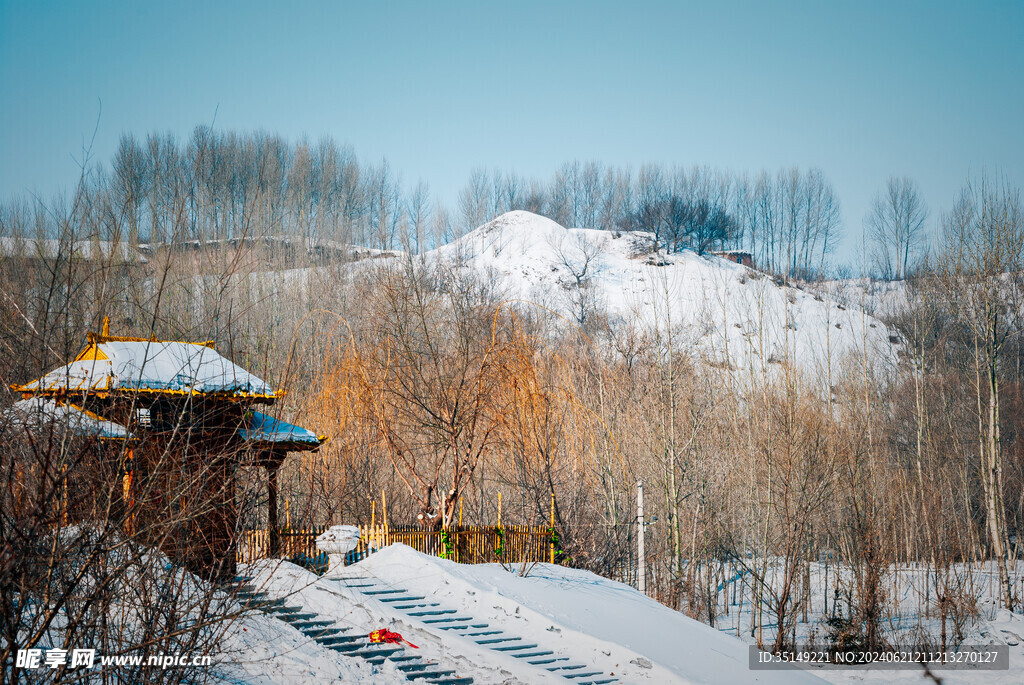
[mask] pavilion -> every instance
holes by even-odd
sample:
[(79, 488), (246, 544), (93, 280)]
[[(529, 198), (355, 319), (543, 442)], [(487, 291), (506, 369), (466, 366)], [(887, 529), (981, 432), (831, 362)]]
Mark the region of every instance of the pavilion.
[[(45, 423), (59, 423), (76, 434), (95, 439), (122, 460), (121, 482), (107, 484), (118, 491), (133, 528), (160, 531), (163, 517), (172, 506), (186, 508), (190, 515), (174, 534), (152, 535), (153, 541), (176, 562), (207, 578), (228, 578), (235, 574), (235, 543), (238, 531), (238, 508), (235, 496), (235, 472), (244, 459), (254, 457), (267, 472), (270, 553), (277, 554), (277, 473), (288, 452), (316, 450), (327, 438), (257, 410), (274, 404), (283, 394), (218, 353), (211, 342), (183, 342), (109, 335), (109, 322), (105, 320), (102, 333), (87, 333), (87, 346), (74, 360), (27, 384), (10, 386), (25, 397), (6, 413), (20, 418), (26, 429), (32, 430)], [(113, 442), (121, 449), (108, 449)]]

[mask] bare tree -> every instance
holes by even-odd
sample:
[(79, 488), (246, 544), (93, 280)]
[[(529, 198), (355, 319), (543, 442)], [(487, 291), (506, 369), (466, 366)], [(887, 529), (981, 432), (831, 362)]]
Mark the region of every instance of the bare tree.
[[(420, 181), (415, 187), (409, 200), (407, 211), (410, 229), (405, 248), (410, 251), (421, 252), (427, 247), (428, 231), (428, 224), (431, 211), (431, 203), (429, 189), (425, 182)], [(411, 247), (414, 242), (414, 249)]]
[(460, 494), (470, 485), (473, 473), (495, 443), (502, 413), (498, 404), (505, 373), (501, 360), (501, 346), (491, 327), (496, 304), (487, 290), (471, 280), (460, 280), (457, 274), (428, 274), (411, 261), (403, 265), (381, 267), (374, 280), (373, 295), (365, 304), (370, 311), (365, 340), (345, 347), (340, 359), (332, 360), (322, 387), (330, 395), (344, 388), (358, 405), (363, 425), (373, 426), (378, 450), (394, 464), (395, 472), (419, 507), (418, 522), (429, 529), (447, 529), (454, 524)]
[(367, 206), (369, 223), (369, 234), (367, 238), (373, 240), (376, 246), (383, 250), (390, 250), (395, 248), (404, 211), (400, 198), (400, 184), (391, 171), (389, 164), (384, 160), (381, 165), (370, 170), (366, 183)]
[(585, 330), (591, 326), (596, 307), (596, 294), (591, 282), (602, 267), (602, 250), (599, 243), (574, 233), (567, 233), (552, 246), (559, 261), (569, 272), (569, 277), (562, 284), (566, 291), (566, 297), (572, 317), (575, 323)]
[(923, 239), (924, 228), (928, 212), (914, 181), (906, 177), (889, 177), (885, 189), (876, 196), (865, 220), (865, 225), (874, 244), (876, 265), (884, 279), (904, 280)]
[(492, 203), (492, 186), (488, 172), (484, 169), (477, 168), (472, 171), (470, 179), (460, 193), (459, 198), (459, 207), (461, 218), (461, 228), (463, 233), (473, 230), (493, 218), (490, 210)]
[(1010, 336), (1019, 335), (1017, 324), (1021, 269), (1024, 264), (1024, 215), (1017, 190), (1007, 185), (998, 186), (986, 179), (966, 185), (952, 212), (943, 219), (944, 250), (938, 265), (939, 278), (952, 311), (957, 312), (968, 332), (967, 346), (972, 366), (976, 410), (978, 451), (981, 467), (984, 502), (991, 554), (997, 562), (1004, 605), (1012, 609), (1015, 599), (1008, 568), (1009, 546), (1006, 519), (1000, 372), (1004, 347)]

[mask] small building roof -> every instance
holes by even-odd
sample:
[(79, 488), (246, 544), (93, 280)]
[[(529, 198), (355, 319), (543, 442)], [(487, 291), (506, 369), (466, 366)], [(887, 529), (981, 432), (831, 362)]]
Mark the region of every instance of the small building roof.
[(26, 428), (35, 429), (52, 424), (65, 425), (73, 434), (106, 439), (130, 439), (134, 437), (123, 424), (105, 419), (92, 412), (88, 411), (69, 403), (63, 403), (43, 397), (35, 397), (17, 402), (3, 413), (4, 418), (12, 423)]
[(280, 420), (258, 411), (246, 412), (244, 424), (238, 429), (239, 436), (248, 443), (256, 444), (268, 448), (280, 448), (292, 450), (305, 450), (314, 449), (325, 441), (327, 437), (319, 436), (305, 428)]
[(266, 382), (231, 362), (213, 349), (212, 343), (199, 343), (123, 338), (90, 334), (90, 344), (73, 362), (49, 372), (41, 378), (21, 386), (12, 386), (16, 391), (48, 394), (56, 393), (128, 391), (180, 394), (216, 394), (242, 398), (272, 400), (278, 396)]

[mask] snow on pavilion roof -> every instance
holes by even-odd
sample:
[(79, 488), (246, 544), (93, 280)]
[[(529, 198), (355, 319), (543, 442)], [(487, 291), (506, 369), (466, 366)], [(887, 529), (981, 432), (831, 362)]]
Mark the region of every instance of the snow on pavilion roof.
[(311, 448), (318, 447), (327, 438), (319, 436), (307, 429), (272, 417), (259, 411), (246, 412), (245, 422), (238, 430), (239, 435), (244, 441), (283, 447), (289, 446)]
[(37, 380), (21, 386), (12, 386), (16, 391), (46, 393), (84, 393), (118, 391), (135, 391), (180, 394), (219, 394), (233, 397), (274, 400), (278, 396), (266, 382), (238, 366), (215, 351), (210, 343), (194, 343), (97, 336), (90, 334), (90, 345), (72, 362), (54, 370)]
[(76, 406), (41, 397), (34, 397), (16, 403), (3, 413), (4, 418), (18, 426), (37, 429), (46, 425), (66, 426), (70, 433), (106, 439), (130, 439), (134, 437), (126, 427), (116, 422), (105, 419), (93, 413)]

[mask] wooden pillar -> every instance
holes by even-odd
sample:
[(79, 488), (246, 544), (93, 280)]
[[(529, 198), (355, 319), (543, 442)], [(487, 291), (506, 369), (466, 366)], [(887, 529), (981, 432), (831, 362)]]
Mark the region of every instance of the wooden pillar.
[(269, 538), (269, 556), (274, 559), (279, 555), (280, 547), (278, 515), (278, 472), (281, 462), (272, 459), (267, 461), (268, 481), (268, 516)]

